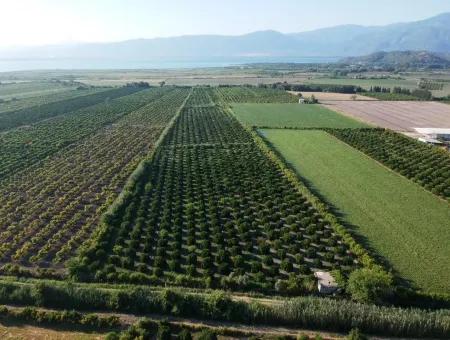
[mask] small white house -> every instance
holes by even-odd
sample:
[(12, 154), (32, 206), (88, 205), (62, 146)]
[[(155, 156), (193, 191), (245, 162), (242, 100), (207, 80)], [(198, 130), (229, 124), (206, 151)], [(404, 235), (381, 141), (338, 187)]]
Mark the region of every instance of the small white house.
[(338, 287), (337, 283), (329, 272), (319, 271), (318, 271), (314, 273), (314, 275), (318, 281), (318, 289), (319, 293), (324, 294), (331, 294), (337, 291)]
[(305, 99), (303, 98), (299, 98), (299, 99), (298, 103), (301, 104), (305, 104)]

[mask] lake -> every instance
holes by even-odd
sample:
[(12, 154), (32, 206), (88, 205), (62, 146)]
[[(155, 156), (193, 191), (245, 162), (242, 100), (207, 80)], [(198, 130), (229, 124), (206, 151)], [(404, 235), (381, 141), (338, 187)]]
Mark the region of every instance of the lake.
[(0, 59), (0, 72), (20, 71), (31, 70), (54, 70), (85, 69), (89, 70), (94, 69), (170, 69), (203, 68), (232, 66), (251, 63), (329, 63), (336, 62), (341, 57), (219, 57), (206, 59), (192, 58), (158, 58), (150, 60), (125, 60), (103, 59), (5, 59)]

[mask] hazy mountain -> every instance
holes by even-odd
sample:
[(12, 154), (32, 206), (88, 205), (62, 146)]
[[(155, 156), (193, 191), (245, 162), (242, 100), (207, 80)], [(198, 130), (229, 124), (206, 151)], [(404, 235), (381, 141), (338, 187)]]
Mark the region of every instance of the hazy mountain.
[(440, 54), (427, 51), (398, 51), (388, 52), (382, 51), (384, 52), (378, 52), (363, 56), (355, 57), (350, 57), (340, 60), (340, 63), (351, 64), (355, 64), (377, 66), (389, 66), (420, 67), (450, 67), (450, 56), (444, 54)]
[(378, 51), (421, 50), (446, 53), (450, 52), (450, 13), (445, 13), (422, 21), (370, 27), (351, 25), (340, 26), (299, 33), (285, 34), (274, 31), (262, 31), (239, 36), (201, 35), (164, 38), (131, 40), (114, 43), (98, 43), (48, 46), (33, 48), (25, 48), (0, 51), (0, 59), (13, 58), (76, 58), (80, 59), (105, 58), (142, 60), (143, 59), (163, 57), (171, 58), (182, 57), (199, 57), (203, 58), (214, 57), (269, 56), (357, 56), (369, 54)]

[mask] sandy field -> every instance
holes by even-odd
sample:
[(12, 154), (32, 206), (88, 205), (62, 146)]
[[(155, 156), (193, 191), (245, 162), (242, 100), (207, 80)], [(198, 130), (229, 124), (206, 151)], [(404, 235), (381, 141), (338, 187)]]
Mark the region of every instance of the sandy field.
[(313, 95), (320, 101), (318, 102), (329, 101), (355, 101), (353, 100), (362, 101), (376, 101), (377, 99), (360, 95), (356, 95), (355, 100), (351, 97), (355, 95), (350, 94), (336, 93), (319, 92), (291, 91), (287, 91), (290, 93), (297, 95), (298, 93), (302, 93), (303, 97), (307, 98)]
[(415, 132), (414, 128), (420, 127), (441, 128), (450, 128), (450, 105), (434, 102), (402, 101), (326, 101), (321, 104), (330, 109), (365, 122), (381, 127), (403, 132)]

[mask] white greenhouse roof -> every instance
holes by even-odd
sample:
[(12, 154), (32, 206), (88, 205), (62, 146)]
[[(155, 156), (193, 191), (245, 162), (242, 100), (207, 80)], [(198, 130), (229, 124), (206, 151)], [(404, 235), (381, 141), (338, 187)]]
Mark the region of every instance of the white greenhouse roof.
[(415, 129), (418, 133), (425, 134), (450, 134), (450, 128), (415, 128)]
[(419, 138), (418, 139), (418, 140), (426, 143), (438, 144), (442, 144), (442, 142), (436, 139), (427, 137), (421, 137)]

